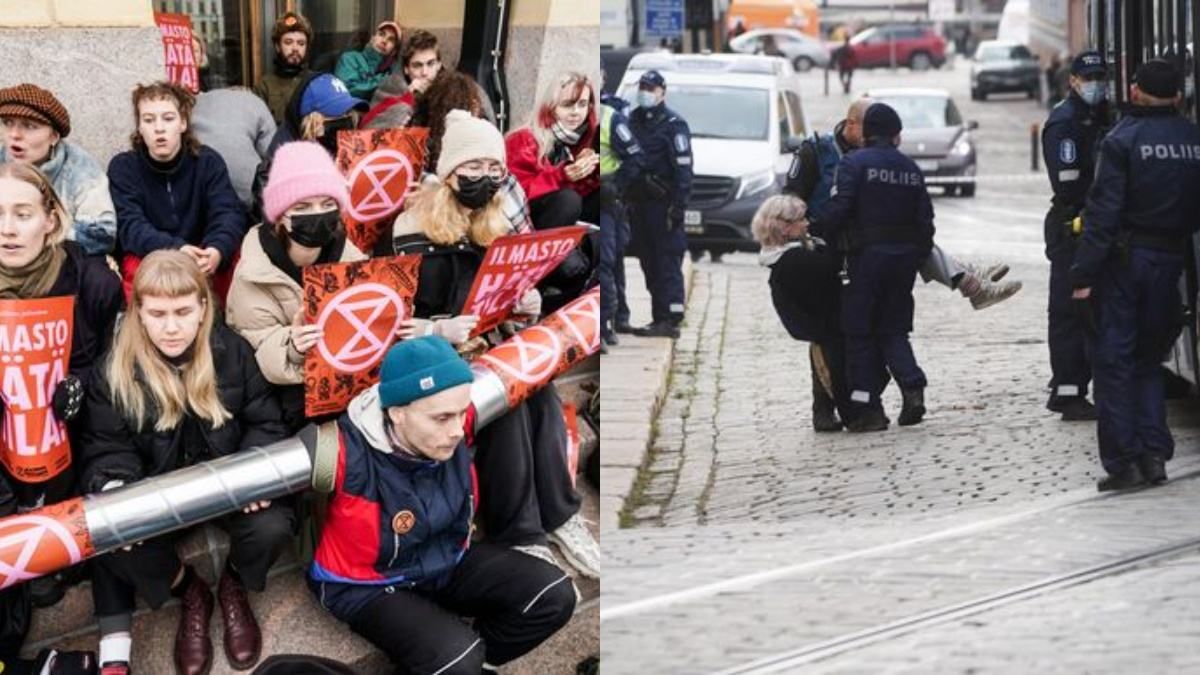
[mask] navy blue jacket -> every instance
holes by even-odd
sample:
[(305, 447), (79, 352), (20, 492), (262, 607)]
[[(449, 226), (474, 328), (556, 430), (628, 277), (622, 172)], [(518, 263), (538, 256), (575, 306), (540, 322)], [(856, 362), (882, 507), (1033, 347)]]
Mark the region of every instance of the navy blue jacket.
[(1055, 107), (1046, 121), (1042, 134), (1042, 146), (1044, 160), (1054, 194), (1052, 200), (1055, 206), (1069, 208), (1072, 213), (1072, 217), (1082, 209), (1088, 190), (1093, 180), (1097, 147), (1103, 131), (1104, 110), (1102, 106), (1089, 106), (1072, 90), (1069, 96)]
[(661, 180), (670, 190), (669, 201), (672, 206), (682, 210), (686, 205), (691, 191), (693, 171), (690, 131), (686, 122), (661, 102), (650, 108), (637, 108), (629, 115), (630, 127), (642, 150), (645, 171)]
[(246, 232), (245, 211), (232, 185), (223, 159), (212, 149), (202, 146), (198, 155), (182, 150), (176, 163), (168, 170), (155, 165), (143, 149), (127, 151), (114, 156), (108, 167), (110, 189), (117, 214), (119, 243), (123, 252), (141, 257), (159, 249), (177, 249), (187, 244), (203, 248), (212, 247), (221, 252), (222, 268), (229, 264), (239, 249)]
[(1200, 229), (1200, 128), (1183, 117), (1172, 106), (1154, 107), (1133, 106), (1127, 114), (1100, 143), (1097, 172), (1086, 202), (1082, 239), (1071, 270), (1071, 281), (1074, 288), (1091, 287), (1114, 245), (1126, 239), (1132, 245), (1182, 253), (1186, 249), (1188, 236)]
[(609, 126), (609, 145), (612, 151), (620, 159), (620, 166), (611, 177), (602, 174), (602, 183), (611, 183), (618, 195), (622, 195), (641, 175), (644, 170), (644, 154), (630, 128), (627, 113), (628, 104), (621, 98), (610, 95), (603, 95), (601, 104), (610, 106), (613, 111)]
[(904, 243), (913, 244), (926, 254), (932, 247), (934, 230), (932, 205), (921, 171), (913, 161), (887, 141), (871, 145), (843, 156), (837, 168), (835, 185), (830, 199), (810, 227), (811, 232), (829, 242), (836, 242), (844, 251), (852, 253), (870, 245)]

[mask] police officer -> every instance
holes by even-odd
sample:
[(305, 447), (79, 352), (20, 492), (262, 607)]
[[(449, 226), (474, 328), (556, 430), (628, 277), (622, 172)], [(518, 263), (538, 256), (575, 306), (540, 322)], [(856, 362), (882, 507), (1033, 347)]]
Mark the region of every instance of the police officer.
[(848, 283), (843, 290), (841, 323), (846, 342), (847, 377), (855, 415), (846, 428), (856, 432), (885, 430), (889, 423), (879, 400), (886, 382), (879, 377), (884, 363), (901, 388), (903, 404), (898, 423), (903, 426), (920, 423), (925, 412), (923, 395), (927, 379), (916, 361), (907, 333), (911, 332), (914, 307), (912, 289), (921, 261), (930, 254), (934, 230), (932, 204), (921, 172), (914, 162), (897, 149), (903, 124), (895, 110), (885, 103), (870, 104), (863, 118), (864, 148), (847, 155), (839, 162), (832, 197), (810, 227), (818, 236), (838, 242), (847, 255)]
[(600, 258), (598, 273), (601, 290), (601, 318), (602, 352), (606, 350), (606, 345), (618, 345), (614, 327), (619, 324), (629, 325), (629, 310), (625, 298), (624, 250), (629, 238), (629, 227), (625, 215), (624, 194), (633, 182), (641, 179), (642, 163), (641, 150), (629, 127), (624, 110), (627, 104), (623, 99), (605, 93), (601, 99), (600, 152), (600, 168), (602, 201), (600, 215)]
[(1161, 362), (1181, 328), (1182, 316), (1178, 283), (1191, 237), (1200, 225), (1200, 128), (1178, 114), (1180, 75), (1172, 63), (1157, 58), (1141, 65), (1134, 74), (1129, 112), (1100, 143), (1098, 171), (1085, 203), (1082, 240), (1069, 274), (1074, 297), (1096, 331), (1093, 354), (1100, 459), (1108, 475), (1097, 483), (1101, 492), (1166, 482), (1165, 462), (1173, 456), (1174, 443), (1166, 422)]
[(1104, 104), (1106, 67), (1100, 53), (1093, 51), (1079, 53), (1072, 63), (1069, 96), (1054, 108), (1044, 126), (1042, 136), (1043, 155), (1053, 191), (1052, 205), (1044, 221), (1045, 251), (1051, 264), (1048, 309), (1048, 340), (1052, 375), (1050, 396), (1046, 408), (1059, 413), (1065, 421), (1083, 421), (1096, 419), (1095, 407), (1086, 399), (1091, 370), (1086, 350), (1084, 328), (1072, 310), (1069, 272), (1077, 246), (1079, 228), (1075, 223), (1083, 208), (1088, 188), (1092, 183), (1097, 145), (1101, 137), (1106, 113)]
[(650, 70), (641, 75), (637, 97), (638, 108), (630, 114), (630, 127), (642, 150), (645, 170), (631, 194), (631, 210), (632, 234), (652, 302), (652, 323), (632, 331), (635, 335), (678, 338), (685, 308), (685, 292), (682, 273), (682, 262), (688, 244), (683, 226), (684, 212), (690, 192), (693, 173), (690, 133), (686, 122), (664, 104), (667, 83), (658, 71)]

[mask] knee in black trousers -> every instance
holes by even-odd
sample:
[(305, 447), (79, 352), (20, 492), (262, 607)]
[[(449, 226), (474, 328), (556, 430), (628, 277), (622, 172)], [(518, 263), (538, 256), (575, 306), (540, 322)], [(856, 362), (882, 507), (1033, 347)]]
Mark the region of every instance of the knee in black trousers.
[(543, 195), (529, 202), (530, 216), (536, 230), (544, 230), (576, 224), (580, 219), (583, 208), (583, 201), (577, 192), (569, 188), (562, 188), (556, 191)]
[(292, 540), (296, 527), (294, 510), (288, 502), (275, 501), (266, 509), (251, 513), (235, 513), (218, 522), (219, 526), (227, 532), (230, 538), (230, 550), (229, 557), (247, 589), (261, 593), (265, 588), (267, 575), (271, 567)]

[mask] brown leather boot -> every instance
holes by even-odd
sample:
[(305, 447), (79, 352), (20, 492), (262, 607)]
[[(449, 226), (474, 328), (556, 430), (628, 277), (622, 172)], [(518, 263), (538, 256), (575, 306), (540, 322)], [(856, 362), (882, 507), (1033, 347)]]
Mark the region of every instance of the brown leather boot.
[(213, 650), (209, 632), (209, 623), (214, 610), (214, 603), (212, 595), (206, 583), (196, 575), (181, 596), (180, 619), (175, 644), (175, 663), (177, 672), (186, 675), (207, 675), (211, 669), (213, 658)]
[(260, 630), (249, 603), (244, 586), (226, 572), (220, 578), (217, 593), (225, 626), (224, 635), (224, 648), (229, 664), (236, 670), (248, 670), (257, 662), (260, 656), (262, 643)]

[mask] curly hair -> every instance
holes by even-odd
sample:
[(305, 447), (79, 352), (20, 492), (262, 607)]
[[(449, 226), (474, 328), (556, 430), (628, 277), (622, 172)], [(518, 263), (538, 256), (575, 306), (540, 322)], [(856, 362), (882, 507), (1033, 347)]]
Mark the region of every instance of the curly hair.
[(182, 146), (194, 155), (198, 154), (202, 144), (194, 134), (191, 116), (196, 101), (192, 93), (180, 85), (166, 81), (160, 81), (147, 85), (138, 85), (132, 92), (132, 109), (134, 121), (134, 130), (130, 137), (134, 151), (145, 148), (145, 142), (139, 130), (140, 122), (139, 105), (144, 101), (164, 100), (174, 102), (181, 118), (187, 125), (182, 137)]
[(430, 132), (426, 155), (426, 169), (431, 172), (435, 172), (437, 160), (440, 155), (442, 138), (445, 131), (445, 117), (453, 109), (465, 110), (479, 118), (483, 113), (483, 104), (479, 94), (479, 88), (471, 77), (460, 72), (443, 69), (434, 80), (424, 94), (417, 100), (412, 119), (411, 126), (428, 128)]
[(441, 58), (440, 49), (438, 49), (438, 38), (433, 34), (425, 30), (419, 29), (412, 32), (405, 44), (401, 53), (400, 62), (405, 68), (417, 51), (431, 50), (435, 50), (439, 59)]
[(806, 232), (807, 224), (805, 218), (807, 206), (803, 200), (793, 195), (782, 194), (770, 197), (764, 201), (754, 215), (751, 223), (752, 237), (765, 248), (783, 246)]

